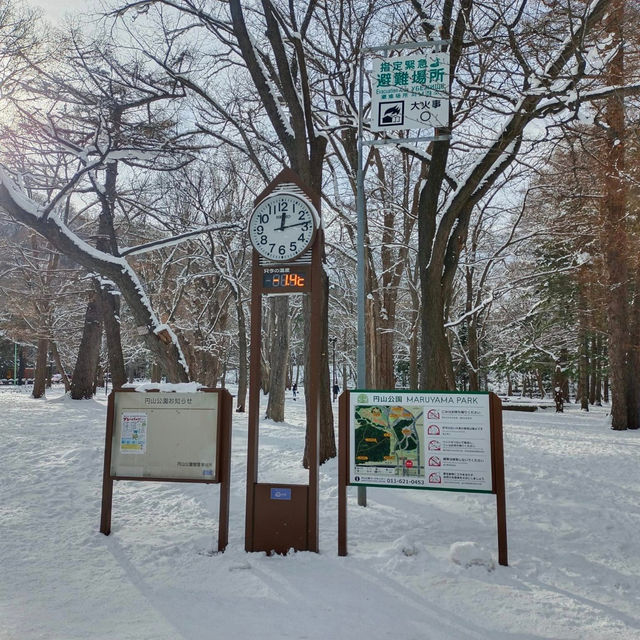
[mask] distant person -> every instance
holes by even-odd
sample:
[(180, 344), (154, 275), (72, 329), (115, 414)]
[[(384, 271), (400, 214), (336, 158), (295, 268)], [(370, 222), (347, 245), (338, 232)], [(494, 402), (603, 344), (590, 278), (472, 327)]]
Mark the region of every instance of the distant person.
[(338, 396), (340, 389), (339, 385), (338, 384), (334, 384), (333, 387), (333, 401), (335, 402)]
[(563, 407), (564, 399), (562, 391), (559, 386), (555, 388), (554, 395), (555, 404), (556, 408), (556, 412), (563, 412)]
[(292, 386), (293, 399), (294, 401), (297, 400), (297, 383), (294, 383)]

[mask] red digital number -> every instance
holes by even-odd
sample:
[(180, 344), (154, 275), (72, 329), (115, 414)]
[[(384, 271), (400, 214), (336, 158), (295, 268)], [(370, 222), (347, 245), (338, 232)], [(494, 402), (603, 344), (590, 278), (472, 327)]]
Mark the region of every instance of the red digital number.
[(293, 273), (285, 274), (283, 286), (288, 287), (295, 287), (299, 288), (304, 286), (304, 278), (297, 274)]

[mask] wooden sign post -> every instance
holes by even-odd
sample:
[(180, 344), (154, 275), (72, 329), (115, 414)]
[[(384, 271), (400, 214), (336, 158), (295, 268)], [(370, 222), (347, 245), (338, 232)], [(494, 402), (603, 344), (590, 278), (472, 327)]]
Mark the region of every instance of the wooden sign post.
[(258, 196), (249, 224), (249, 234), (253, 247), (251, 321), (251, 347), (248, 434), (245, 550), (287, 553), (290, 549), (318, 551), (319, 401), (321, 366), (321, 313), (311, 313), (309, 337), (309, 367), (305, 373), (306, 396), (310, 405), (307, 409), (309, 420), (307, 430), (310, 440), (308, 452), (309, 485), (258, 483), (258, 456), (261, 380), (262, 296), (300, 294), (311, 296), (311, 309), (321, 309), (322, 297), (321, 279), (323, 238), (319, 214), (320, 197), (309, 192), (292, 170), (285, 170)]
[(495, 493), (497, 502), (498, 564), (508, 565), (506, 511), (501, 400), (493, 393), (468, 393), (354, 390), (341, 393), (339, 404), (339, 480), (338, 503), (338, 554), (347, 555), (347, 485), (484, 493)]
[(220, 496), (218, 538), (218, 552), (224, 551), (228, 541), (232, 398), (228, 390), (204, 388), (192, 393), (151, 391), (138, 393), (132, 388), (112, 390), (108, 400), (100, 532), (106, 535), (110, 534), (114, 481), (160, 481), (220, 484)]

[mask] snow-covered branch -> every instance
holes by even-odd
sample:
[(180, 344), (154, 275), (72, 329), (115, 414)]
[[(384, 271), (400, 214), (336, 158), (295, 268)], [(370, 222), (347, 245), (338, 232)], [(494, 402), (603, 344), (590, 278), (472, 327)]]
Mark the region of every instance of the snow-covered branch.
[(177, 245), (198, 235), (209, 232), (235, 229), (241, 231), (242, 227), (235, 223), (217, 223), (186, 232), (169, 238), (161, 239), (133, 247), (121, 249), (119, 253), (121, 257), (132, 255), (137, 255)]
[(175, 334), (159, 321), (152, 308), (143, 286), (134, 270), (123, 257), (114, 256), (96, 249), (77, 236), (55, 214), (44, 218), (41, 214), (41, 208), (21, 191), (4, 168), (0, 167), (0, 206), (15, 220), (34, 230), (44, 237), (58, 250), (91, 272), (95, 272), (116, 284), (130, 308), (137, 326), (144, 329), (143, 336), (147, 346), (165, 366), (169, 375), (179, 381), (188, 381), (188, 367)]

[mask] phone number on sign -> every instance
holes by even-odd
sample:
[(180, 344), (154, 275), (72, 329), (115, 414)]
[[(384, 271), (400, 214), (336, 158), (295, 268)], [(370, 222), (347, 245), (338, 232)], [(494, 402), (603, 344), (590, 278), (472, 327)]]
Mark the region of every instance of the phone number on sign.
[(375, 484), (412, 485), (421, 486), (425, 486), (425, 479), (393, 478), (394, 477), (386, 478), (366, 477), (356, 476), (354, 478), (354, 482), (369, 484), (367, 483)]

